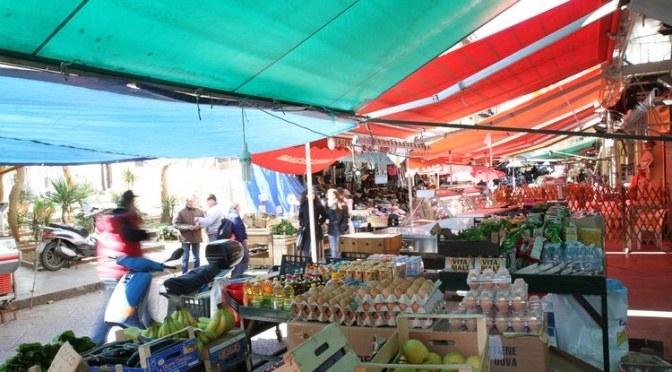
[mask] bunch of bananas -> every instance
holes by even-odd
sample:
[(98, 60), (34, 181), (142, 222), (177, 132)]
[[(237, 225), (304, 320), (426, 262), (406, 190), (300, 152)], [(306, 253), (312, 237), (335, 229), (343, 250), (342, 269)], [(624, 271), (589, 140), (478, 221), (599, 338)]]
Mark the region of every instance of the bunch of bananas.
[(235, 325), (235, 315), (231, 312), (224, 308), (216, 310), (218, 311), (210, 318), (204, 317), (198, 317), (197, 327), (199, 328), (198, 337), (198, 342), (199, 352), (201, 352), (207, 344), (231, 330)]
[(143, 331), (142, 334), (147, 337), (153, 339), (159, 338), (159, 330), (162, 324), (161, 322), (154, 322), (152, 323), (151, 323), (150, 327)]

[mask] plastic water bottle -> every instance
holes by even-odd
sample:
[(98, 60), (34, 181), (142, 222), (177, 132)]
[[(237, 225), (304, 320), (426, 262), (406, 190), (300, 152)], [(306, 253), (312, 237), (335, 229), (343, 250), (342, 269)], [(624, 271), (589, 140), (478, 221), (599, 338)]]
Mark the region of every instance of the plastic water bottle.
[(282, 310), (284, 302), (284, 289), (279, 279), (275, 279), (274, 281), (273, 290), (273, 309), (278, 310)]

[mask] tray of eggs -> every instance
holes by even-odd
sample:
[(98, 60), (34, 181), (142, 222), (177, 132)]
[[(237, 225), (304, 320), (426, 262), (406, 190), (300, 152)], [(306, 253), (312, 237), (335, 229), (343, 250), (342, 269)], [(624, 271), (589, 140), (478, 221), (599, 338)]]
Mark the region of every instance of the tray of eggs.
[(295, 320), (329, 322), (345, 325), (352, 325), (358, 320), (355, 311), (357, 305), (353, 302), (358, 288), (345, 285), (334, 285), (325, 287), (321, 285), (311, 288), (308, 292), (296, 296), (290, 307), (290, 317)]

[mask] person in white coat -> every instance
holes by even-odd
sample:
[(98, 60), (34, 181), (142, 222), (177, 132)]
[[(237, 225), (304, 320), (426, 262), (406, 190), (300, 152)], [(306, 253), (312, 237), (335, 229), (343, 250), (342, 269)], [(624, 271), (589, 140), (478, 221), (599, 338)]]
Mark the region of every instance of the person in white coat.
[(210, 242), (217, 240), (218, 229), (224, 216), (226, 211), (222, 208), (221, 204), (218, 204), (216, 196), (210, 193), (206, 200), (209, 207), (205, 217), (196, 217), (194, 222), (199, 225), (206, 229), (206, 233), (208, 236), (209, 243)]

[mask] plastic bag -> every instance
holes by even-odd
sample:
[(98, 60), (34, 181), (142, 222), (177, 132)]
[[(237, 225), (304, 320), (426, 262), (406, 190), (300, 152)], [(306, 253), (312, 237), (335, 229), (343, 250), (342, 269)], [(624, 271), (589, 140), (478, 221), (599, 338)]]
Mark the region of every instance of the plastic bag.
[[(603, 349), (602, 330), (571, 295), (553, 294), (553, 309), (557, 334), (557, 340), (559, 348), (589, 363), (597, 368), (603, 369)], [(629, 347), (625, 330), (627, 322), (628, 303), (627, 298), (627, 289), (620, 281), (613, 279), (607, 279), (607, 318), (609, 334), (609, 348), (610, 370), (618, 370), (618, 364), (621, 358), (628, 353)], [(600, 296), (584, 296), (598, 313), (601, 313)]]

